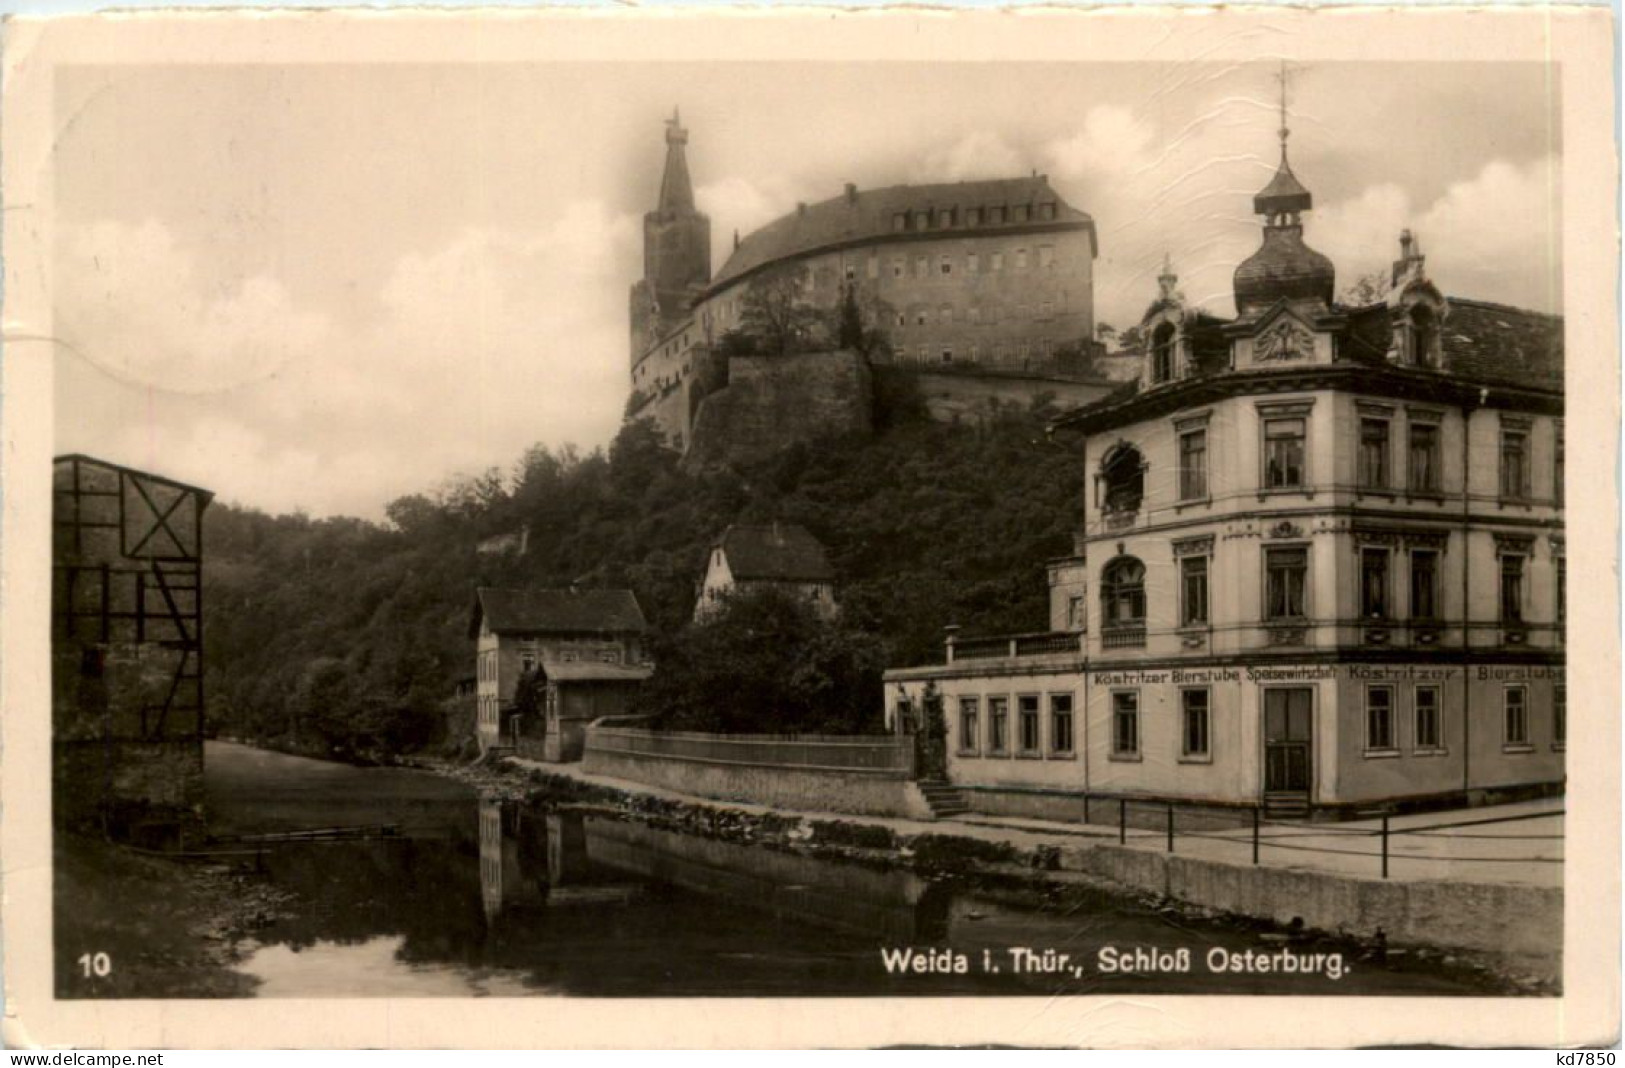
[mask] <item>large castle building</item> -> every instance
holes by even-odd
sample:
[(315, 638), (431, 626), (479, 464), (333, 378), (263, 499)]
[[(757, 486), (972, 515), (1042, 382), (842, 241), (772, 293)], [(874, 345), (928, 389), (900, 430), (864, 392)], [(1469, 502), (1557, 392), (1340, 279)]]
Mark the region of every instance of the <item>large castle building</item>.
[(1284, 128), (1279, 170), (1252, 203), (1263, 221), (1260, 248), (1234, 270), (1235, 317), (1222, 319), (1185, 306), (1168, 267), (1140, 325), (1148, 342), (1138, 382), (1055, 421), (1053, 437), (1076, 450), (1085, 508), (1073, 556), (1050, 563), (1051, 630), (1031, 635), (950, 638), (944, 663), (888, 672), (888, 701), (917, 705), (930, 685), (943, 699), (949, 730), (945, 774), (975, 810), (1079, 818), (1089, 798), (1163, 798), (1286, 813), (1360, 811), (1375, 805), (1464, 801), (1562, 789), (1566, 743), (1563, 320), (1548, 315), (1443, 295), (1428, 276), (1418, 242), (1406, 231), (1383, 299), (1352, 307), (1334, 299), (1334, 264), (1305, 243), (1303, 219), (1313, 200), (1288, 163)]
[(1020, 372), (1047, 366), (1062, 347), (1089, 340), (1094, 332), (1093, 267), (1098, 250), (1093, 219), (1064, 202), (1043, 175), (995, 180), (863, 189), (849, 183), (842, 194), (798, 209), (735, 241), (732, 253), (716, 276), (710, 276), (710, 220), (696, 209), (686, 157), (687, 134), (674, 114), (666, 130), (667, 153), (657, 209), (644, 217), (645, 269), (631, 292), (631, 416), (649, 414), (677, 447), (686, 447), (692, 432), (706, 357), (724, 333), (742, 327), (752, 283), (778, 272), (792, 272), (807, 303), (833, 309), (851, 287), (871, 320), (865, 325), (885, 333), (894, 362), (923, 367), (974, 367)]

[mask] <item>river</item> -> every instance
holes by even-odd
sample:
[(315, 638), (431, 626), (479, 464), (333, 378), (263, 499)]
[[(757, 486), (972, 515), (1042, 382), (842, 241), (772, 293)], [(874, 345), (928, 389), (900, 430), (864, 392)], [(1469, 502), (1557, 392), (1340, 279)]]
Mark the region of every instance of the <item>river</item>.
[[(255, 980), (257, 996), (779, 996), (1114, 993), (1479, 995), (1496, 992), (1479, 974), (1395, 957), (1385, 964), (1355, 957), (1348, 946), (1287, 942), (1282, 934), (1188, 917), (1093, 887), (1000, 890), (929, 879), (907, 872), (686, 835), (634, 822), (535, 803), (484, 801), (463, 783), (417, 770), (352, 767), (221, 743), (208, 743), (206, 773), (211, 833), (237, 835), (359, 825), (393, 825), (392, 837), (273, 846), (264, 857), (265, 878), (296, 896), (293, 909), (242, 943), (238, 969)], [(1280, 956), (1285, 949), (1301, 967), (1320, 953), (1324, 960), (1314, 975), (1209, 970), (1215, 960), (1236, 969), (1249, 953)], [(1135, 951), (1157, 971), (1101, 971), (1102, 951)], [(1326, 974), (1334, 952), (1345, 971), (1337, 980)], [(915, 972), (913, 962), (923, 950), (929, 970)]]

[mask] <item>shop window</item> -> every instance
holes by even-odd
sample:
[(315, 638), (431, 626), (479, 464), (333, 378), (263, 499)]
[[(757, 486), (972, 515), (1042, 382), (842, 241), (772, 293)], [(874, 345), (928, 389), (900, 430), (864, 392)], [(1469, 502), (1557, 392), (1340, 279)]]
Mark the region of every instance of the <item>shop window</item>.
[(1025, 755), (1037, 755), (1040, 750), (1040, 701), (1038, 695), (1023, 695), (1018, 698), (1018, 724), (1020, 752)]
[(1181, 690), (1181, 719), (1182, 755), (1187, 758), (1204, 759), (1210, 757), (1210, 692), (1207, 688)]
[(1388, 686), (1369, 686), (1366, 693), (1366, 750), (1371, 751), (1388, 751), (1395, 749), (1393, 688)]
[(1504, 693), (1504, 746), (1515, 748), (1529, 746), (1529, 733), (1527, 699), (1527, 687), (1520, 685), (1506, 686)]
[(1117, 757), (1138, 757), (1140, 749), (1139, 714), (1139, 695), (1137, 691), (1121, 691), (1112, 693), (1112, 756)]
[(980, 747), (979, 722), (979, 699), (975, 697), (961, 697), (959, 704), (959, 751), (963, 753), (977, 753)]
[(1203, 626), (1209, 623), (1208, 592), (1208, 558), (1204, 556), (1188, 556), (1180, 559), (1181, 591), (1180, 620), (1182, 626)]
[(1306, 582), (1308, 549), (1301, 548), (1273, 548), (1265, 550), (1266, 590), (1265, 618), (1269, 620), (1301, 620), (1306, 618)]
[(1442, 748), (1441, 701), (1441, 690), (1436, 686), (1418, 686), (1415, 692), (1415, 734), (1414, 741), (1416, 750), (1437, 750)]
[(1361, 617), (1368, 620), (1388, 618), (1389, 554), (1386, 549), (1368, 548), (1360, 550), (1361, 576)]
[(1050, 747), (1052, 753), (1063, 755), (1071, 755), (1075, 752), (1073, 698), (1071, 694), (1056, 694), (1050, 696), (1050, 716), (1051, 720)]
[(989, 724), (989, 752), (996, 755), (1002, 755), (1007, 752), (1008, 734), (1008, 697), (989, 697), (988, 702)]

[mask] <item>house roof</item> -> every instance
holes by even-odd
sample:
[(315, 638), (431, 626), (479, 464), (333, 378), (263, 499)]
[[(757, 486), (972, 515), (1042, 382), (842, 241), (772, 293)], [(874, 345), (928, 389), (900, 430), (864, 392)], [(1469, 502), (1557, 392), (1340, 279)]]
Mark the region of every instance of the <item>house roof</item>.
[(1498, 304), (1447, 297), (1448, 312), (1439, 331), (1446, 365), (1451, 372), (1476, 381), (1498, 382), (1561, 391), (1564, 386), (1563, 318)]
[(55, 456), (52, 466), (57, 467), (75, 462), (92, 465), (109, 470), (127, 473), (147, 481), (161, 484), (179, 491), (197, 495), (205, 505), (213, 499), (215, 495), (213, 491), (153, 473), (149, 471), (112, 462), (80, 453), (72, 453)]
[(631, 590), (505, 589), (481, 587), (476, 592), (469, 629), (471, 637), (477, 635), (483, 621), (495, 633), (640, 633), (648, 626)]
[(805, 528), (795, 524), (776, 523), (765, 525), (731, 525), (715, 543), (724, 553), (731, 573), (737, 581), (832, 582), (836, 576), (822, 545)]
[[(1067, 205), (1049, 185), (1046, 175), (1034, 177), (920, 185), (900, 185), (868, 190), (851, 189), (846, 193), (796, 210), (747, 235), (739, 244), (710, 285), (712, 293), (773, 262), (835, 246), (879, 238), (920, 237), (937, 238), (971, 236), (1011, 231), (1093, 228), (1092, 217)], [(958, 208), (957, 224), (951, 229), (895, 231), (893, 221), (895, 214)], [(963, 211), (967, 208), (1031, 206), (1028, 222), (965, 226)], [(1055, 218), (1041, 221), (1036, 217), (1037, 206), (1048, 202), (1056, 205)]]
[(587, 661), (570, 662), (544, 661), (541, 669), (549, 679), (556, 681), (639, 681), (649, 678), (654, 668), (648, 665), (626, 665)]

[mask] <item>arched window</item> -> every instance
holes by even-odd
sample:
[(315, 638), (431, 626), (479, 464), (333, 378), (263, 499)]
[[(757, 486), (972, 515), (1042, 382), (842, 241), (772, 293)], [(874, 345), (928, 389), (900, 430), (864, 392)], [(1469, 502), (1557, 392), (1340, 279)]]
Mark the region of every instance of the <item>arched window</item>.
[(1102, 466), (1102, 475), (1104, 482), (1104, 510), (1108, 513), (1131, 513), (1138, 510), (1143, 496), (1144, 475), (1141, 454), (1131, 445), (1123, 444), (1112, 449), (1105, 457)]
[(1152, 384), (1157, 384), (1171, 381), (1174, 376), (1175, 352), (1175, 329), (1171, 323), (1163, 323), (1153, 332), (1152, 347)]
[(1144, 566), (1138, 559), (1124, 556), (1110, 561), (1103, 570), (1101, 583), (1103, 625), (1108, 628), (1141, 627), (1145, 620)]
[(1408, 317), (1411, 343), (1412, 361), (1417, 367), (1437, 367), (1438, 330), (1437, 319), (1431, 307), (1425, 304), (1416, 304), (1410, 311)]

